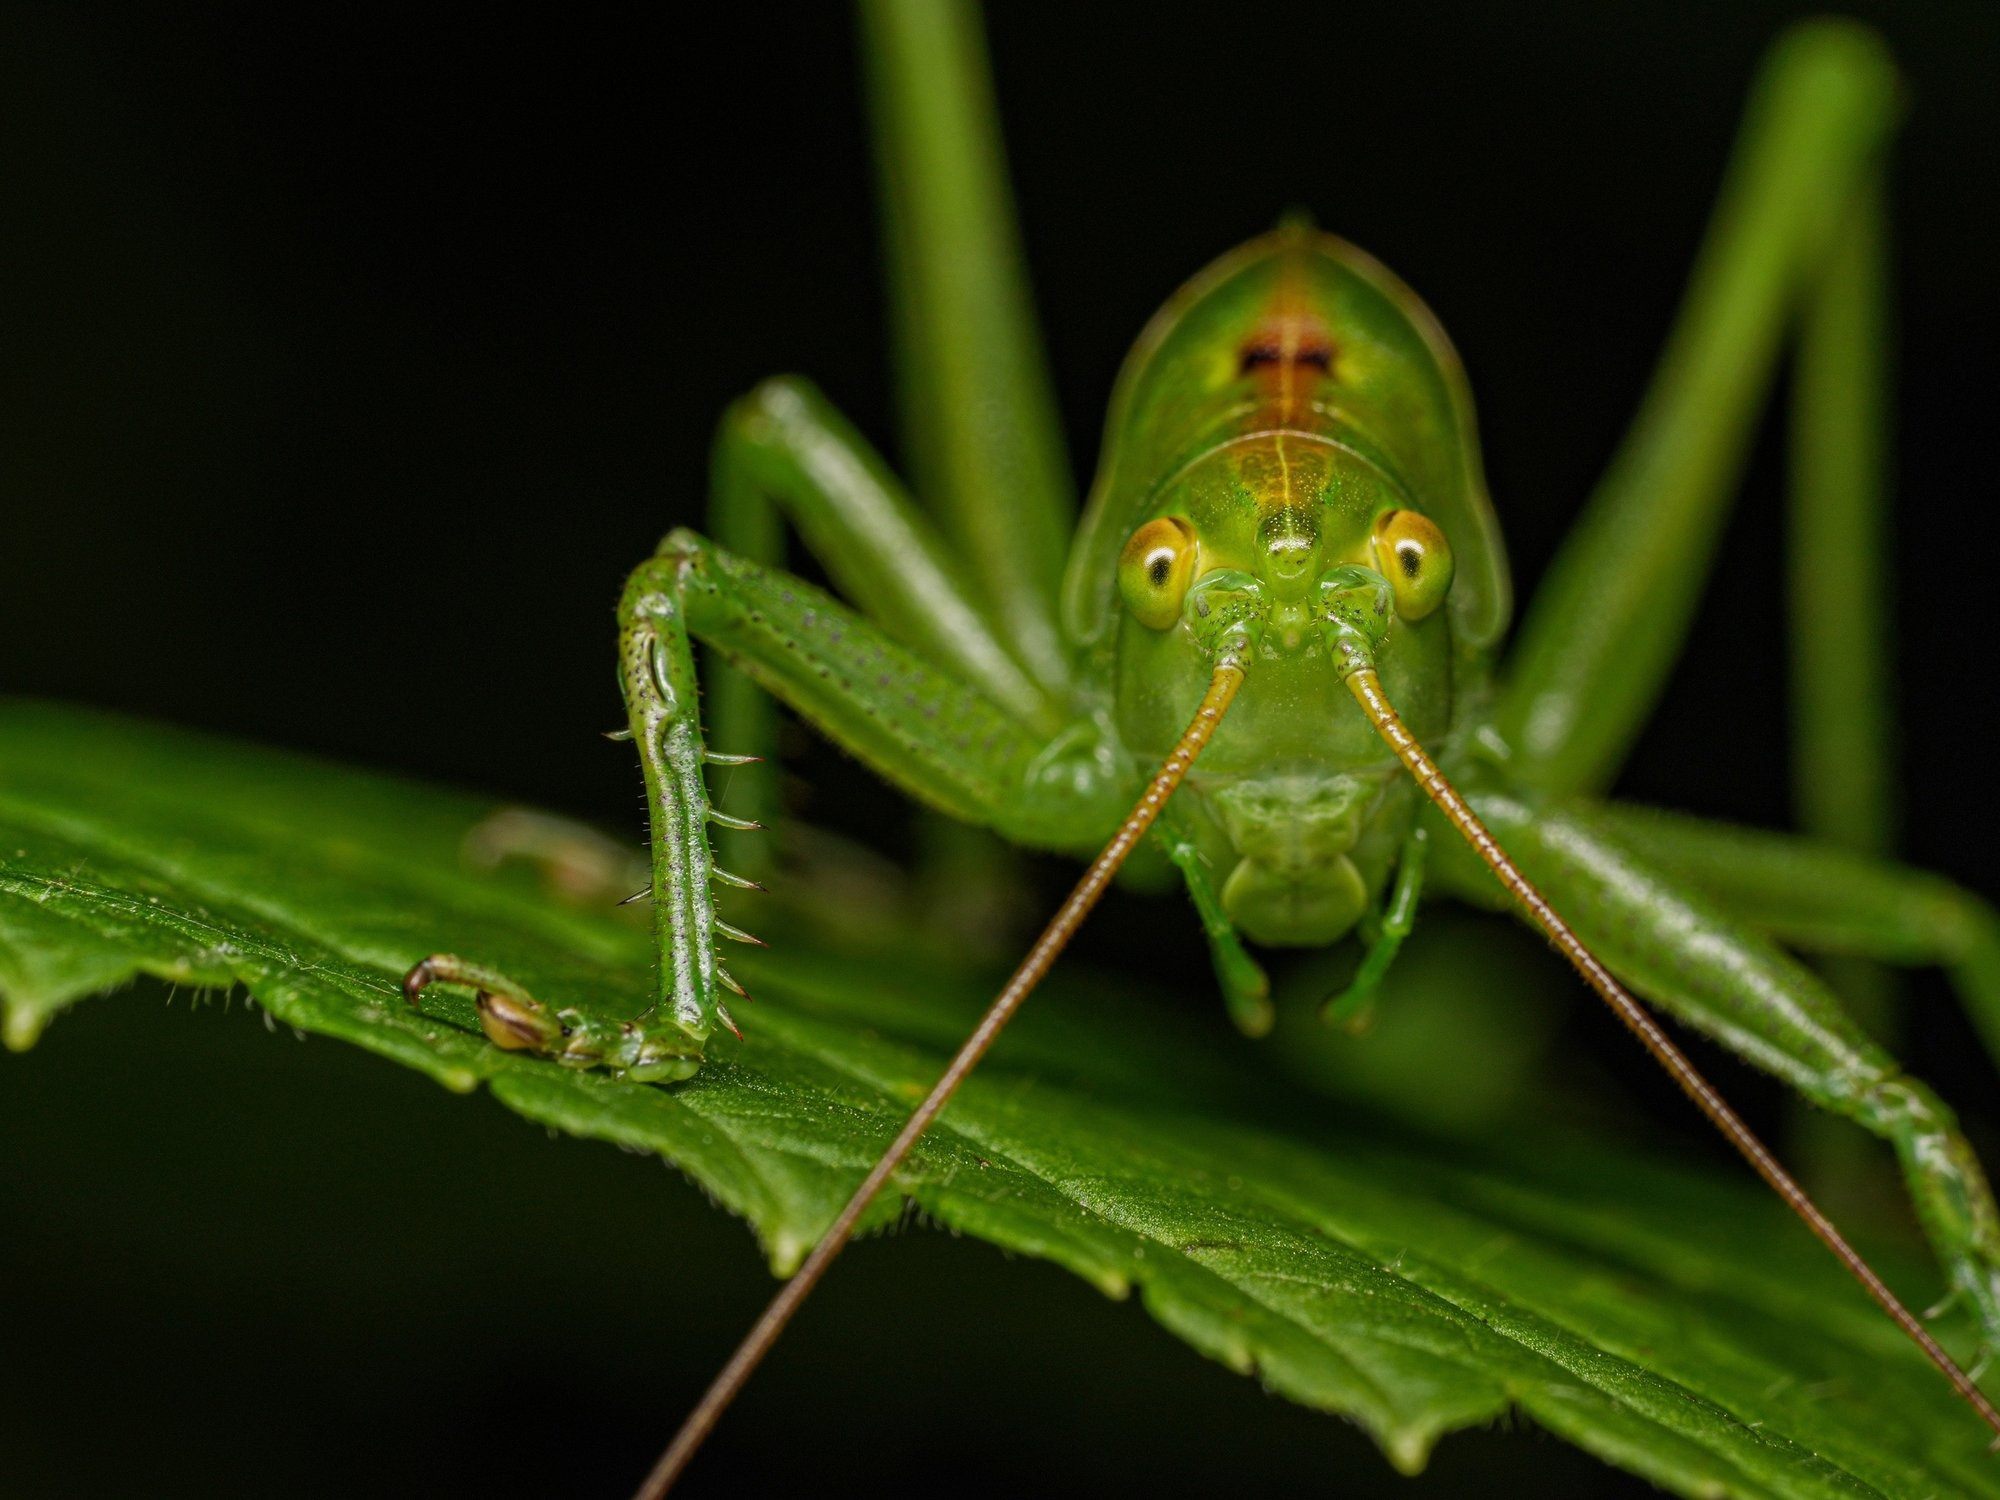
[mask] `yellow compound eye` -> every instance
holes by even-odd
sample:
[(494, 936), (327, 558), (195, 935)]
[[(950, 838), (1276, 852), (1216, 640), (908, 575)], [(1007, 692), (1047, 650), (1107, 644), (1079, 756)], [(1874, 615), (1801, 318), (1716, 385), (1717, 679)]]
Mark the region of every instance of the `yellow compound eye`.
[(1405, 620), (1418, 621), (1433, 612), (1443, 601), (1452, 583), (1454, 564), (1450, 548), (1442, 531), (1427, 517), (1413, 510), (1390, 510), (1379, 517), (1374, 524), (1372, 543), (1378, 571), (1389, 579), (1394, 593), (1397, 614)]
[(1128, 540), (1120, 556), (1117, 576), (1121, 595), (1134, 616), (1149, 629), (1166, 630), (1176, 622), (1192, 577), (1199, 546), (1189, 525), (1176, 518), (1158, 518), (1140, 527)]

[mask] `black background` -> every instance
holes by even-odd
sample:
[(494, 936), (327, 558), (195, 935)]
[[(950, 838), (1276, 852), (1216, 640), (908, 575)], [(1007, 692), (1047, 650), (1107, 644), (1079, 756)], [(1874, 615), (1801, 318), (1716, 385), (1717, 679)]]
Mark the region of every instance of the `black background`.
[[(353, 9), (175, 15), (16, 8), (0, 38), (0, 370), (0, 686), (138, 711), (533, 800), (630, 832), (641, 814), (631, 755), (596, 736), (618, 719), (609, 611), (623, 573), (669, 526), (698, 520), (710, 425), (726, 401), (765, 373), (802, 370), (893, 453), (869, 169), (849, 17), (834, 6), (535, 22)], [(90, 1496), (127, 1479), (157, 1494), (620, 1494), (767, 1289), (742, 1234), (656, 1167), (535, 1133), (327, 1045), (283, 1050), (216, 1011), (162, 1018), (144, 990), (62, 1021), (38, 1052), (0, 1068), (11, 1143), (0, 1146), (0, 1492)], [(1542, 569), (1635, 402), (1678, 295), (1756, 58), (1794, 4), (1243, 6), (1183, 17), (1147, 4), (1005, 5), (990, 26), (1014, 175), (1075, 465), (1087, 470), (1116, 362), (1148, 313), (1189, 272), (1297, 203), (1392, 264), (1442, 316), (1470, 365), (1494, 489), (1524, 594)], [(1453, 1438), (1425, 1481), (1403, 1487), (1352, 1431), (1262, 1397), (1054, 1271), (922, 1234), (857, 1253), (720, 1441), (701, 1483), (826, 1476), (1086, 1490), (1312, 1482), (1349, 1494), (1623, 1494), (1627, 1483), (1540, 1436)], [(1895, 166), (1899, 322), (1895, 547), (1909, 854), (1986, 890), (2000, 888), (1983, 737), (1998, 279), (1992, 272), (2000, 11), (1969, 5), (1869, 6), (1909, 77), (1909, 118)], [(1785, 820), (1780, 429), (1767, 429), (1696, 642), (1624, 784), (1634, 795), (1770, 825)], [(1714, 1151), (1596, 1016), (1578, 1015), (1565, 1045), (1629, 1091), (1632, 1125), (1691, 1155)], [(1140, 898), (1117, 897), (1087, 947), (1096, 962), (1199, 973), (1199, 939)], [(1976, 1117), (1992, 1082), (1936, 986), (1921, 986), (1911, 1051)], [(807, 753), (803, 814), (898, 839), (898, 804), (833, 754)], [(1772, 1120), (1773, 1092), (1736, 1069), (1726, 1080)]]

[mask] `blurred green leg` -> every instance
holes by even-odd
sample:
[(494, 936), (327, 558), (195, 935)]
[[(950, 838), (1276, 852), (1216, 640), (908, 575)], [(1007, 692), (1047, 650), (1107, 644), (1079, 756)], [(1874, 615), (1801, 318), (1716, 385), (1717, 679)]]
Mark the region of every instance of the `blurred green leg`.
[[(763, 829), (777, 826), (780, 811), (777, 706), (773, 699), (711, 647), (702, 652), (707, 732), (718, 752), (746, 758), (739, 764), (714, 766), (709, 776), (713, 802), (737, 819), (762, 826), (751, 829), (720, 828), (715, 838), (717, 854), (725, 866), (746, 879), (763, 883), (774, 868), (773, 838)], [(730, 414), (725, 415), (712, 451), (708, 515), (710, 529), (720, 545), (742, 557), (773, 568), (784, 564), (784, 539), (780, 512), (761, 486), (743, 481)]]
[(1892, 847), (1896, 813), (1889, 664), (1893, 648), (1892, 613), (1885, 595), (1892, 570), (1886, 511), (1887, 418), (1886, 225), (1878, 186), (1871, 182), (1855, 194), (1805, 309), (1797, 363), (1791, 449), (1790, 597), (1797, 812), (1802, 831), (1860, 853), (1885, 855)]
[(1361, 965), (1345, 989), (1325, 1002), (1320, 1015), (1323, 1023), (1356, 1032), (1368, 1029), (1379, 989), (1415, 923), (1424, 880), (1428, 833), (1422, 826), (1413, 829), (1402, 850), (1387, 903), (1376, 920)]
[(1775, 364), (1784, 328), (1873, 175), (1897, 113), (1894, 69), (1873, 35), (1850, 23), (1821, 21), (1800, 25), (1779, 41), (1761, 75), (1677, 321), (1639, 414), (1533, 603), (1508, 668), (1496, 723), (1513, 752), (1513, 773), (1525, 784), (1550, 793), (1600, 791), (1610, 783), (1650, 711), (1685, 637)]
[(1186, 813), (1171, 801), (1155, 823), (1154, 836), (1182, 876), (1209, 944), (1214, 969), (1232, 1020), (1247, 1036), (1260, 1037), (1269, 1033), (1275, 1021), (1268, 976), (1243, 946), (1242, 940), (1224, 911), (1214, 875), (1184, 820)]
[(937, 509), (959, 554), (975, 561), (984, 601), (1013, 653), (1045, 691), (1060, 697), (1071, 664), (1056, 623), (1056, 596), (1075, 511), (1073, 488), (1016, 230), (978, 14), (966, 0), (863, 0), (860, 19), (881, 178), (908, 465), (918, 493)]

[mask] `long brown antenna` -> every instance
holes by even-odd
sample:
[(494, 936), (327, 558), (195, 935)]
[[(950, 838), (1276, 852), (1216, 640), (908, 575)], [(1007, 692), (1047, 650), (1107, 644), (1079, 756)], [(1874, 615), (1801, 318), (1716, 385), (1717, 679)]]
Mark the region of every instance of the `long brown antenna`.
[(1197, 713), (1123, 824), (1088, 869), (935, 1084), (793, 1277), (784, 1285), (703, 1396), (637, 1492), (634, 1500), (659, 1500), (675, 1482), (715, 1424), (851, 1236), (856, 1223), (1056, 959), (1159, 814), (1217, 728), (1244, 678), (1240, 657), (1227, 653), (1219, 662)]
[(1400, 720), (1372, 669), (1360, 668), (1347, 676), (1347, 685), (1376, 728), (1420, 786), (1555, 945), (1708, 1118), (1938, 1368), (1995, 1433), (2000, 1433), (2000, 1412), (1903, 1304), (1653, 1018), (1650, 1012), (1618, 982), (1518, 868)]

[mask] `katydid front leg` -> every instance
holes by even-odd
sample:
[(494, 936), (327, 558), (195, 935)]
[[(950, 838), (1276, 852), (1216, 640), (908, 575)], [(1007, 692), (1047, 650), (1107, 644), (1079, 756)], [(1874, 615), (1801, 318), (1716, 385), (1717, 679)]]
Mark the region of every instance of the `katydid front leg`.
[(609, 1017), (578, 1006), (555, 1011), (506, 975), (455, 955), (432, 955), (411, 968), (403, 987), (413, 1005), (434, 981), (474, 986), (482, 1028), (496, 1046), (536, 1052), (578, 1067), (605, 1066), (640, 1081), (672, 1081), (693, 1076), (717, 1022), (735, 1029), (718, 991), (740, 989), (717, 960), (713, 943), (728, 931), (715, 917), (709, 882), (716, 877), (706, 827), (712, 815), (702, 777), (705, 757), (699, 723), (698, 694), (679, 576), (648, 564), (633, 574), (620, 605), (620, 674), (632, 737), (640, 750), (652, 828), (652, 891), (659, 960), (658, 987), (653, 1006), (639, 1018)]
[(1028, 728), (968, 683), (893, 641), (873, 624), (806, 582), (735, 556), (692, 532), (678, 531), (627, 582), (620, 606), (620, 671), (631, 733), (640, 750), (652, 827), (653, 888), (659, 965), (655, 1003), (637, 1019), (603, 1016), (584, 1003), (556, 1011), (502, 975), (456, 956), (436, 955), (413, 968), (406, 988), (413, 1002), (429, 982), (467, 983), (482, 992), (482, 1023), (497, 1045), (540, 1052), (569, 1065), (610, 1067), (650, 1082), (691, 1076), (717, 1023), (734, 1028), (722, 995), (739, 988), (716, 956), (717, 939), (746, 937), (715, 917), (710, 883), (734, 879), (713, 865), (707, 825), (723, 819), (710, 808), (701, 773), (706, 760), (691, 639), (705, 640), (741, 671), (916, 800), (962, 820), (990, 826), (1017, 840), (1061, 848), (1116, 827), (1132, 780), (1072, 734), (1048, 738)]

